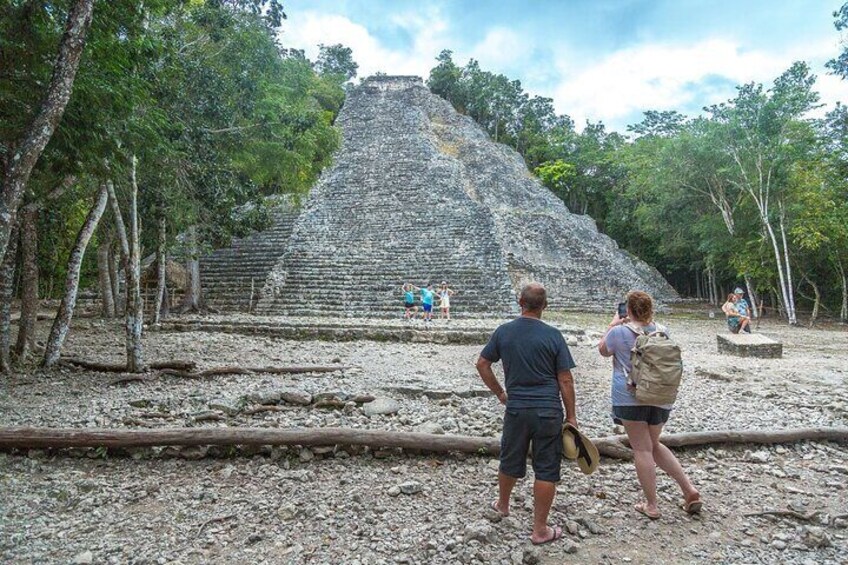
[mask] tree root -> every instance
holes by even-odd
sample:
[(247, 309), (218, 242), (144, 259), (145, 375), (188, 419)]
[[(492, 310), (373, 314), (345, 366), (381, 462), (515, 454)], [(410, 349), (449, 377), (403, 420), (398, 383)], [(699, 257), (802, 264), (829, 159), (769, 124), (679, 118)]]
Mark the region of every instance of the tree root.
[(142, 373), (128, 373), (118, 377), (109, 381), (108, 385), (112, 386), (113, 385), (123, 384), (133, 382), (147, 382), (155, 379), (155, 375), (150, 375)]
[(214, 517), (207, 520), (201, 524), (195, 537), (199, 537), (205, 528), (207, 526), (213, 523), (226, 521), (235, 517), (235, 514), (226, 515)]

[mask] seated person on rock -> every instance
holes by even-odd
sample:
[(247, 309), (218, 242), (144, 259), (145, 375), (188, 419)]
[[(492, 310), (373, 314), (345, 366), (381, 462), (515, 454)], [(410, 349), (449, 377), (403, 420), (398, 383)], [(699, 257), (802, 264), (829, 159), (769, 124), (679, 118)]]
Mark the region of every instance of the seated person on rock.
[(744, 292), (742, 288), (738, 287), (734, 289), (735, 298), (736, 296), (735, 305), (736, 309), (741, 317), (748, 319), (748, 322), (741, 330), (751, 334), (750, 322), (751, 318), (751, 309), (747, 301), (744, 297)]
[(728, 327), (732, 333), (737, 334), (746, 327), (750, 322), (749, 318), (741, 316), (736, 306), (737, 295), (733, 294), (729, 294), (726, 301), (722, 307), (722, 310), (726, 316)]

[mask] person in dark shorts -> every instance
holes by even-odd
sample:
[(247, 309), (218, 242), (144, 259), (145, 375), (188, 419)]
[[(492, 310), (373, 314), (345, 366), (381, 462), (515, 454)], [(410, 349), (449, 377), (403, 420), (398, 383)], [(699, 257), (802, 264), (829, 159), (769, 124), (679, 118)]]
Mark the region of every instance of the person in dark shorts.
[(425, 288), (420, 289), (422, 306), (422, 316), (425, 322), (432, 322), (432, 312), (434, 300), (436, 295), (431, 284), (427, 284)]
[[(563, 536), (560, 526), (548, 527), (547, 520), (560, 476), (562, 446), (563, 403), (565, 407), (566, 420), (576, 427), (575, 396), (571, 370), (575, 364), (561, 332), (540, 319), (547, 305), (546, 292), (542, 285), (533, 283), (522, 288), (519, 301), (522, 313), (520, 317), (497, 328), (481, 353), (476, 366), (482, 380), (506, 407), (501, 445), (499, 475), (499, 498), (491, 504), (492, 509), (508, 517), (511, 493), (518, 479), (525, 477), (527, 455), (532, 441), (532, 463), (535, 475), (534, 490), (534, 518), (531, 542), (536, 545), (555, 541)], [(503, 360), (506, 391), (499, 383), (493, 371), (492, 364)]]
[(653, 300), (646, 292), (632, 291), (626, 297), (626, 317), (622, 318), (616, 313), (598, 347), (600, 354), (605, 357), (613, 357), (613, 371), (611, 393), (613, 418), (616, 423), (623, 425), (633, 450), (637, 476), (647, 501), (636, 504), (635, 509), (653, 520), (661, 516), (657, 506), (656, 467), (660, 467), (678, 483), (684, 495), (683, 507), (686, 512), (692, 514), (699, 512), (703, 506), (698, 491), (692, 484), (675, 455), (665, 446), (659, 442), (659, 437), (672, 409), (672, 405), (654, 406), (641, 404), (635, 397), (634, 388), (628, 378), (631, 368), (630, 355), (640, 328), (646, 333), (669, 330), (653, 322)]
[(404, 296), (404, 303), (405, 313), (403, 317), (405, 319), (412, 319), (415, 315), (417, 308), (415, 304), (414, 292), (421, 289), (410, 283), (403, 284), (401, 289)]

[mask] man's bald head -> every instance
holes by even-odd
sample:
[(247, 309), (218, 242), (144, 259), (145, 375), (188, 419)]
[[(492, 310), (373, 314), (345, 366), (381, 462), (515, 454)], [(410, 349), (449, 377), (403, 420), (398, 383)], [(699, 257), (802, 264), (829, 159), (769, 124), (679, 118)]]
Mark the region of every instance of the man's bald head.
[(529, 283), (522, 288), (519, 299), (519, 304), (523, 310), (536, 313), (541, 313), (547, 306), (547, 296), (545, 288), (540, 283)]

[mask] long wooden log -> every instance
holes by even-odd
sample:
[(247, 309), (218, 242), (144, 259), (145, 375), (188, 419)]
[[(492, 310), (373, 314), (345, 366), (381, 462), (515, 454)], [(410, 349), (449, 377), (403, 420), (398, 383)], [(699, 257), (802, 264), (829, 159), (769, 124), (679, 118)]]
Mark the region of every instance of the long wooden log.
[[(399, 448), (438, 452), (460, 452), (498, 455), (500, 444), (498, 438), (339, 428), (303, 428), (275, 429), (232, 427), (146, 429), (140, 430), (84, 428), (6, 427), (0, 429), (0, 448), (133, 447), (179, 445), (184, 446), (207, 445), (353, 445), (377, 448)], [(823, 427), (780, 430), (729, 430), (668, 434), (661, 437), (662, 442), (671, 447), (676, 447), (722, 443), (757, 443), (761, 444), (786, 443), (808, 440), (848, 441), (848, 427)], [(611, 436), (593, 440), (601, 455), (618, 459), (630, 459), (633, 455), (626, 446), (626, 436)]]
[[(117, 372), (122, 373), (127, 371), (126, 364), (119, 364), (101, 363), (70, 357), (62, 357), (60, 362), (99, 372)], [(150, 364), (149, 368), (153, 370), (171, 369), (185, 371), (191, 371), (197, 366), (193, 361), (175, 360), (170, 361), (156, 362)]]
[(0, 448), (132, 447), (156, 446), (237, 445), (300, 445), (304, 446), (347, 445), (368, 446), (380, 448), (393, 448), (416, 449), (437, 452), (455, 451), (472, 453), (481, 452), (496, 455), (499, 451), (499, 439), (478, 437), (342, 428), (304, 428), (274, 429), (231, 427), (207, 428), (178, 428), (133, 430), (90, 428), (0, 427)]
[(248, 367), (232, 366), (218, 367), (196, 372), (192, 372), (176, 370), (163, 370), (162, 373), (177, 377), (190, 378), (206, 378), (216, 376), (262, 374), (297, 374), (320, 373), (328, 373), (349, 370), (351, 366), (337, 365), (330, 366), (284, 366), (276, 367), (272, 366), (262, 367)]

